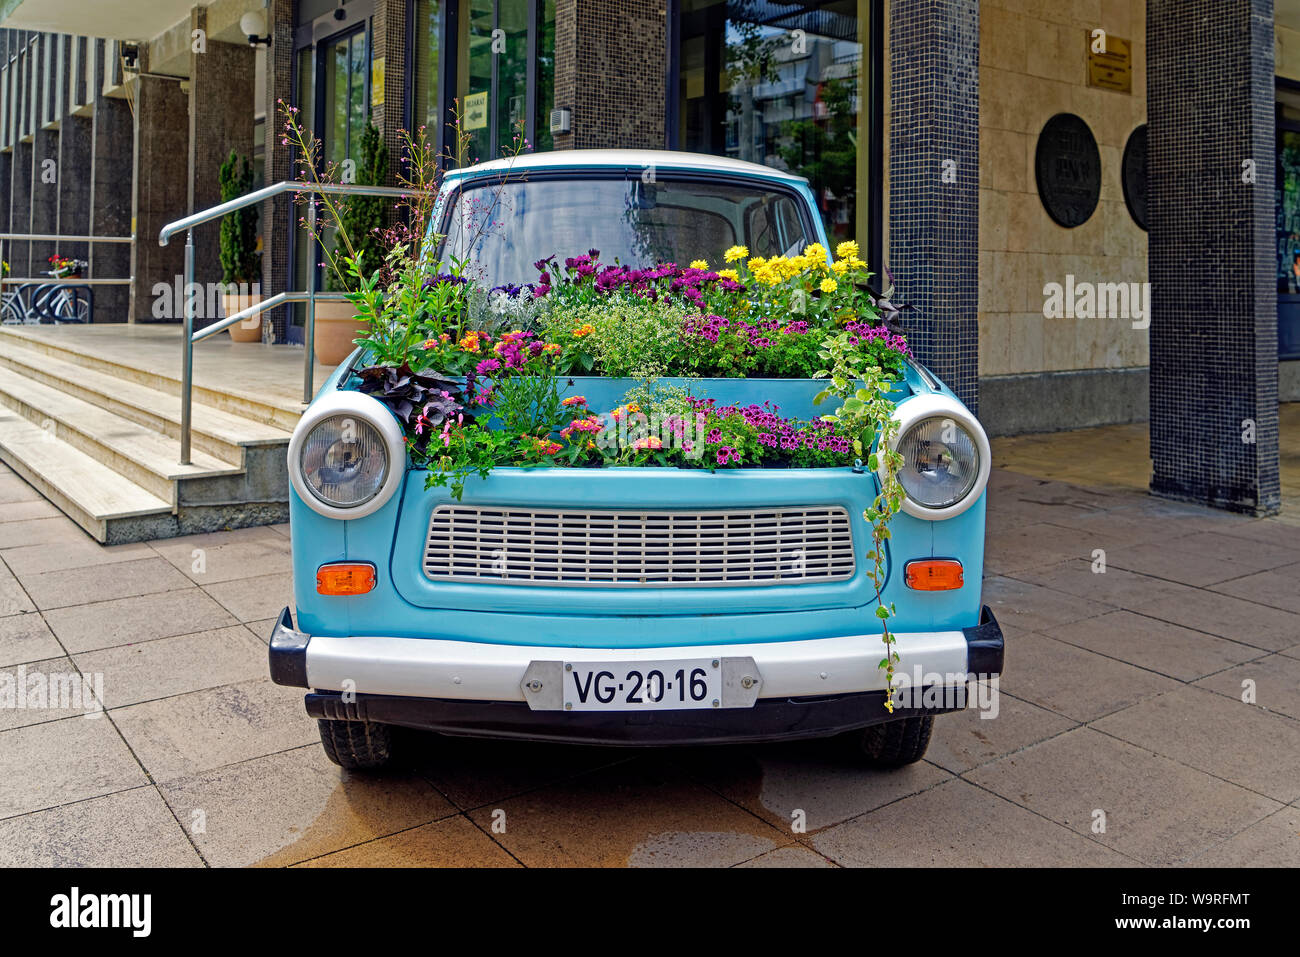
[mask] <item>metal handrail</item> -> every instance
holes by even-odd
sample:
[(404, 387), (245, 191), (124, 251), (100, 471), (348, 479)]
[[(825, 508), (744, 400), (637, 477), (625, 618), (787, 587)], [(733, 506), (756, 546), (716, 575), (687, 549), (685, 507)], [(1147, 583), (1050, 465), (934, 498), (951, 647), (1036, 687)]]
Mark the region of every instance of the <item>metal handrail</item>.
[[(243, 319), (288, 302), (307, 302), (304, 330), (304, 404), (311, 401), (314, 382), (314, 335), (315, 305), (317, 301), (344, 301), (344, 294), (319, 293), (316, 289), (316, 269), (308, 268), (308, 287), (307, 291), (281, 293), (195, 333), (194, 328), (194, 297), (185, 295), (184, 343), (181, 396), (180, 464), (187, 465), (191, 462), (193, 369), (193, 346), (195, 342), (221, 331)], [(194, 280), (193, 228), (245, 207), (266, 201), (286, 193), (304, 193), (408, 198), (422, 194), (408, 188), (282, 181), (167, 224), (159, 232), (159, 246), (167, 246), (171, 238), (182, 231), (186, 232), (184, 290), (192, 289)], [(308, 233), (314, 238), (316, 233), (317, 203), (310, 202), (307, 211)]]
[(0, 240), (51, 242), (67, 241), (72, 242), (103, 243), (130, 243), (135, 241), (135, 236), (120, 237), (50, 234), (0, 233)]

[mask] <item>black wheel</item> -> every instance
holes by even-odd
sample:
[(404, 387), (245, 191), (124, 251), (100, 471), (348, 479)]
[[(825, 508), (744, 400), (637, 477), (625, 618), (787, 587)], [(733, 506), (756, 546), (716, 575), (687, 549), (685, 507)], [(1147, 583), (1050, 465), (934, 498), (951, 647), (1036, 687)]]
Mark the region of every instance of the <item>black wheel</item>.
[(386, 725), (369, 722), (318, 719), (319, 732), (324, 749), (330, 760), (348, 770), (376, 769), (386, 765), (392, 760), (392, 729)]
[(926, 752), (932, 731), (934, 715), (919, 715), (900, 719), (845, 733), (840, 737), (850, 756), (859, 762), (870, 766), (887, 768), (903, 766), (920, 760)]

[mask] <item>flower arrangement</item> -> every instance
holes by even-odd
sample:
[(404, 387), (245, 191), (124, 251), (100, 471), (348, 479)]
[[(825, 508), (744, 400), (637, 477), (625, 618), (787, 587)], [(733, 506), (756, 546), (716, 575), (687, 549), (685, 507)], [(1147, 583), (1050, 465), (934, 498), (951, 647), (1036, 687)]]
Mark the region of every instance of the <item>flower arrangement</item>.
[(88, 265), (85, 261), (73, 258), (64, 257), (58, 254), (49, 256), (47, 261), (51, 267), (46, 274), (54, 278), (79, 278), (82, 272)]

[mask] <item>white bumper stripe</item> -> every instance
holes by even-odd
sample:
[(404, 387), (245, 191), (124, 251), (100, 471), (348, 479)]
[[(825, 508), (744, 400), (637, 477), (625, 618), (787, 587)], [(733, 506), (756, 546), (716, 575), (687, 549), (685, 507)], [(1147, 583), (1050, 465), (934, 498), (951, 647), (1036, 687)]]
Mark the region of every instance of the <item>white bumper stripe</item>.
[[(630, 649), (519, 646), (445, 640), (380, 637), (312, 637), (306, 651), (308, 683), (315, 689), (340, 691), (346, 688), (361, 693), (489, 701), (524, 701), (521, 681), (531, 661), (537, 660), (630, 662), (713, 657), (753, 657), (762, 678), (761, 698), (781, 698), (884, 690), (884, 673), (878, 666), (885, 650), (879, 634), (781, 642)], [(967, 644), (961, 631), (896, 634), (900, 669), (911, 676), (918, 667), (925, 674), (954, 675), (966, 672)]]

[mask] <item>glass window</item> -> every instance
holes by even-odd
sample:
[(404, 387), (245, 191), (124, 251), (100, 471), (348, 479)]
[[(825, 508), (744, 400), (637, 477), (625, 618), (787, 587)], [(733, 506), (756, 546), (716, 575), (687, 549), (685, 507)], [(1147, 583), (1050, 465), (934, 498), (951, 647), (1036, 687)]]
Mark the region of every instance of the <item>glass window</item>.
[[(461, 193), (450, 207), (443, 260), (470, 258), (474, 277), (491, 285), (528, 283), (537, 278), (534, 262), (554, 254), (561, 260), (596, 248), (603, 262), (642, 268), (670, 261), (684, 264), (704, 255), (715, 268), (721, 265), (723, 251), (736, 244), (747, 245), (752, 256), (770, 256), (801, 251), (813, 239), (802, 212), (807, 206), (794, 194), (758, 183), (675, 181), (661, 173), (657, 183), (645, 183), (639, 178), (533, 176), (526, 180), (472, 186)], [(498, 225), (508, 220), (508, 230)]]
[(431, 139), (435, 141), (441, 133), (441, 120), (439, 116), (439, 83), (441, 59), (440, 39), (441, 35), (442, 7), (440, 0), (416, 0), (415, 9), (414, 34), (416, 38), (416, 62), (413, 80), (414, 88), (412, 118), (412, 129), (425, 126)]
[[(467, 163), (494, 159), (511, 146), (516, 135), (527, 138), (534, 149), (546, 150), (554, 147), (549, 132), (549, 114), (554, 104), (555, 0), (462, 0), (457, 87), (464, 131), (470, 135)], [(535, 20), (530, 20), (531, 10), (535, 10)]]
[(794, 172), (810, 179), (829, 236), (835, 241), (850, 238), (866, 239), (866, 160), (866, 102), (867, 0), (757, 4), (743, 0), (682, 0), (679, 81), (679, 143), (684, 150), (725, 155)]

